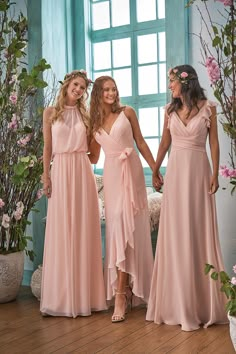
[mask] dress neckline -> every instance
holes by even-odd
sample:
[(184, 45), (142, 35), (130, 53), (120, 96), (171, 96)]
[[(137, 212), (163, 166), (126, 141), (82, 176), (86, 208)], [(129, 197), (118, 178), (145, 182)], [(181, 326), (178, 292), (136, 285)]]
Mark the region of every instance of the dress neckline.
[(73, 109), (77, 108), (77, 104), (76, 104), (72, 106), (66, 105), (64, 105), (64, 108), (67, 109)]
[(108, 135), (110, 135), (113, 128), (119, 118), (122, 112), (123, 114), (123, 112), (122, 110), (118, 115), (113, 123), (109, 132), (107, 132), (102, 126), (102, 130)]
[(191, 121), (197, 117), (198, 115), (206, 105), (208, 101), (207, 99), (197, 113), (193, 116), (192, 117), (188, 122), (189, 123), (185, 124), (178, 114), (178, 113), (174, 111), (174, 112), (176, 115), (178, 119), (182, 124), (185, 128), (187, 128)]

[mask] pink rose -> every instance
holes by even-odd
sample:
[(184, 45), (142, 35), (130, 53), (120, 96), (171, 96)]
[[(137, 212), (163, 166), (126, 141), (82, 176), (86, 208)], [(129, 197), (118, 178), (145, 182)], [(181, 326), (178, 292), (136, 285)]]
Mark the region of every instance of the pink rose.
[(236, 177), (236, 169), (231, 169), (233, 170), (229, 170), (229, 177), (234, 178)]
[(218, 64), (214, 57), (208, 57), (205, 63), (205, 65), (207, 69), (209, 78), (210, 78), (211, 83), (215, 83), (216, 81), (220, 79), (220, 69)]
[(12, 118), (11, 122), (8, 124), (8, 128), (14, 130), (16, 130), (18, 127), (18, 120), (16, 114), (14, 114), (13, 113)]
[(222, 3), (226, 6), (232, 6), (233, 4), (233, 0), (214, 0)]
[(22, 215), (22, 213), (18, 210), (14, 211), (13, 214), (16, 221), (17, 219), (17, 221), (21, 219)]
[(0, 208), (1, 208), (5, 205), (4, 201), (0, 198)]
[(233, 285), (236, 285), (236, 277), (232, 277), (231, 282)]
[(188, 77), (188, 73), (184, 72), (183, 71), (180, 75), (181, 78), (187, 78)]
[(31, 137), (31, 136), (29, 133), (26, 137), (22, 138), (17, 141), (17, 144), (21, 146), (26, 146), (29, 141), (30, 141)]
[(236, 273), (236, 265), (234, 265), (233, 268), (234, 273)]
[(229, 172), (230, 171), (229, 168), (228, 168), (225, 166), (220, 166), (219, 170), (219, 174), (223, 177), (227, 178), (230, 177)]
[(11, 103), (15, 105), (17, 102), (17, 96), (16, 92), (12, 92), (9, 98), (9, 99), (11, 102)]

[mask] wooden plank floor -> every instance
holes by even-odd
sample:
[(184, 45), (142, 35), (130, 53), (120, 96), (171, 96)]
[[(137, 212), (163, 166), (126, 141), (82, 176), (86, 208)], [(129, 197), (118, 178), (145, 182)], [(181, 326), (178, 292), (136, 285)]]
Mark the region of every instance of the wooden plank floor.
[(21, 291), (16, 301), (5, 304), (0, 304), (0, 354), (27, 353), (98, 353), (102, 354), (121, 353), (152, 353), (193, 354), (197, 353), (212, 354), (231, 354), (235, 353), (229, 335), (229, 330), (228, 325), (224, 325), (212, 326), (207, 329), (202, 329), (192, 332), (185, 332), (181, 331), (179, 326), (156, 325), (155, 323), (145, 321), (145, 314), (146, 310), (142, 307), (135, 308), (127, 316), (127, 320), (122, 323), (112, 324), (110, 320), (112, 311), (96, 313), (89, 317), (79, 317), (75, 319), (60, 317), (42, 317), (39, 313), (39, 302), (32, 295), (29, 287), (22, 287)]

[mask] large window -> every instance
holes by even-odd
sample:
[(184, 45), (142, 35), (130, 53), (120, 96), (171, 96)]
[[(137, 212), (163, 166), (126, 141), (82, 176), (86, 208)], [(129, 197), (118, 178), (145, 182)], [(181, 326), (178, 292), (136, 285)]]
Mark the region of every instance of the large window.
[[(165, 0), (90, 0), (91, 12), (91, 38), (92, 70), (93, 78), (103, 75), (111, 75), (116, 80), (118, 87), (122, 103), (130, 105), (136, 110), (138, 117), (142, 133), (155, 158), (156, 156), (162, 131), (164, 118), (163, 107), (166, 102), (166, 47), (165, 24)], [(96, 167), (97, 170), (103, 167), (104, 159), (102, 155)], [(142, 164), (148, 174), (147, 162), (141, 157)], [(165, 168), (167, 162), (166, 158), (161, 166)]]

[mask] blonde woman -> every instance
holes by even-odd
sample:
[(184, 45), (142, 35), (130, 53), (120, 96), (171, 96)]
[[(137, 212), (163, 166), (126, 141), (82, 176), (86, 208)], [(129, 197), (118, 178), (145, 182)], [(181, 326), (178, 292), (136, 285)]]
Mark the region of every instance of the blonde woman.
[[(86, 109), (85, 101), (88, 96), (87, 92), (90, 82), (85, 71), (79, 70), (67, 74), (61, 86), (55, 107), (45, 108), (43, 119), (44, 148), (43, 155), (44, 170), (43, 177), (45, 194), (48, 198), (48, 208), (44, 252), (42, 285), (40, 311), (43, 315), (77, 317), (91, 315), (91, 311), (97, 311), (106, 309), (102, 268), (100, 225), (97, 194), (95, 182), (87, 152), (88, 148), (89, 124), (89, 119)], [(53, 160), (51, 170), (50, 167), (51, 160)]]

